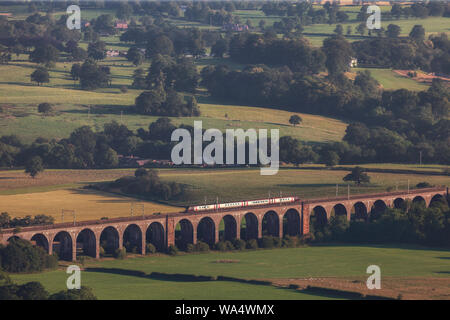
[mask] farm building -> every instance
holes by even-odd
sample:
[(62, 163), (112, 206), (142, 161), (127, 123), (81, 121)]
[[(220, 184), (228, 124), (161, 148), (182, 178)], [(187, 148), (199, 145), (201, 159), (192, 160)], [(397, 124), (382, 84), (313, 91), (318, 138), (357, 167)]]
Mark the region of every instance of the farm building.
[(231, 31), (240, 32), (249, 30), (249, 29), (248, 25), (233, 24), (229, 23), (230, 24), (224, 24), (222, 28), (225, 31)]
[(119, 20), (115, 22), (115, 28), (118, 29), (128, 29), (128, 25), (126, 21), (123, 21)]

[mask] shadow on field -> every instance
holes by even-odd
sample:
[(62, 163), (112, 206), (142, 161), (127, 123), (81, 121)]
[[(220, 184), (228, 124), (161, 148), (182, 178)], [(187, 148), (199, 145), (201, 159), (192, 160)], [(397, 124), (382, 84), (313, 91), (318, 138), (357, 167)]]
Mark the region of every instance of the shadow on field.
[[(322, 243), (310, 244), (310, 246), (315, 247), (351, 247), (370, 248), (393, 249), (398, 249), (416, 251), (420, 250), (421, 251), (427, 251), (431, 250), (436, 251), (449, 252), (449, 248), (435, 247), (429, 247), (411, 244), (398, 243), (388, 244), (382, 244), (384, 243), (377, 244), (369, 243), (365, 244), (351, 243), (339, 243)], [(434, 257), (440, 259), (450, 259), (450, 257)]]
[(304, 184), (278, 184), (275, 186), (280, 187), (298, 188), (303, 187), (334, 187), (337, 185), (332, 183), (328, 184), (312, 184), (306, 183)]
[[(90, 114), (93, 115), (98, 114), (102, 114), (104, 115), (109, 114), (120, 115), (121, 111), (125, 110), (130, 107), (129, 106), (123, 105), (94, 105), (96, 106), (91, 106), (90, 110)], [(85, 114), (89, 111), (87, 107), (83, 109), (75, 109), (67, 110), (63, 111), (66, 113), (79, 114)]]
[(131, 270), (116, 268), (86, 268), (85, 272), (92, 272), (112, 274), (118, 275), (139, 277), (140, 278), (174, 282), (207, 282), (212, 281), (235, 282), (244, 284), (255, 285), (270, 286), (279, 290), (287, 290), (293, 292), (301, 293), (330, 299), (343, 299), (362, 300), (367, 299), (371, 300), (380, 299), (387, 299), (391, 300), (391, 298), (380, 296), (366, 296), (356, 292), (328, 288), (309, 286), (305, 288), (300, 288), (294, 284), (286, 287), (274, 285), (271, 281), (259, 280), (250, 280), (224, 276), (207, 276), (184, 274), (171, 274), (155, 272), (148, 274), (142, 271), (136, 270)]

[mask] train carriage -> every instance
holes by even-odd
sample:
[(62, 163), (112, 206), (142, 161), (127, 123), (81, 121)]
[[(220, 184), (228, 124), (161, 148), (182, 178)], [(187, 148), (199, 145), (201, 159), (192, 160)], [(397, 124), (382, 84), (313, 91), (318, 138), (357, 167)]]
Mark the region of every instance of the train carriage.
[(214, 210), (223, 209), (240, 208), (256, 206), (260, 206), (272, 204), (277, 204), (294, 202), (300, 199), (297, 197), (279, 197), (277, 198), (273, 198), (261, 199), (245, 201), (225, 203), (222, 203), (206, 205), (192, 206), (187, 209), (188, 212), (196, 212)]

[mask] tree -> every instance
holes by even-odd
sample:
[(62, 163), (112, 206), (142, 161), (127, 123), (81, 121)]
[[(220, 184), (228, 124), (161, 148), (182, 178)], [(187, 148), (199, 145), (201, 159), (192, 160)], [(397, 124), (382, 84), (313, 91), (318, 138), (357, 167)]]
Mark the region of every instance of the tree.
[(302, 122), (302, 118), (300, 116), (296, 115), (292, 115), (289, 120), (289, 123), (295, 126), (301, 123)]
[(39, 67), (30, 75), (31, 81), (36, 82), (38, 85), (39, 86), (44, 83), (49, 83), (49, 75), (48, 70), (42, 67)]
[(135, 66), (138, 66), (142, 64), (144, 60), (144, 55), (138, 47), (132, 46), (128, 51), (126, 56), (127, 60), (132, 62)]
[(350, 44), (346, 39), (341, 36), (334, 36), (324, 40), (323, 45), (323, 50), (326, 55), (326, 66), (330, 75), (335, 75), (347, 71), (350, 67), (350, 63), (353, 52), (352, 48)]
[(217, 40), (211, 49), (211, 55), (222, 58), (224, 55), (228, 50), (228, 43), (226, 39), (220, 38), (222, 39)]
[(326, 151), (323, 157), (323, 161), (326, 166), (328, 167), (332, 167), (338, 164), (339, 164), (340, 157), (339, 156), (336, 152), (328, 150), (329, 151)]
[(70, 53), (71, 59), (74, 61), (81, 61), (85, 60), (88, 56), (88, 53), (84, 49), (79, 47), (75, 47)]
[(337, 24), (339, 25), (336, 25), (336, 27), (334, 31), (337, 35), (342, 35), (343, 33), (343, 26), (341, 24)]
[(353, 34), (352, 33), (352, 27), (353, 26), (349, 25), (348, 24), (346, 34), (349, 35)]
[(141, 68), (137, 69), (133, 72), (133, 80), (132, 87), (138, 89), (145, 89), (147, 85), (145, 77), (145, 73), (143, 69)]
[(172, 55), (174, 52), (174, 47), (173, 43), (171, 39), (164, 35), (160, 35), (153, 40), (148, 42), (146, 53), (149, 57), (151, 57), (157, 54), (166, 55)]
[(366, 24), (364, 23), (359, 24), (356, 28), (356, 31), (362, 36), (364, 35), (366, 28)]
[(410, 34), (409, 35), (410, 38), (417, 42), (420, 42), (424, 40), (425, 36), (425, 30), (422, 25), (415, 25), (411, 30)]
[(72, 65), (70, 73), (73, 80), (79, 80), (81, 71), (81, 65), (77, 63), (76, 63)]
[(59, 51), (56, 48), (49, 44), (44, 44), (36, 46), (34, 51), (30, 53), (30, 61), (37, 63), (45, 64), (47, 66), (52, 66), (57, 60), (59, 55)]
[(88, 56), (94, 59), (95, 60), (101, 60), (105, 58), (106, 56), (106, 46), (105, 42), (101, 41), (96, 41), (98, 42), (91, 43), (89, 44), (88, 49)]
[(261, 30), (262, 31), (264, 30), (266, 23), (266, 21), (264, 20), (260, 20), (259, 23), (259, 27)]
[(386, 33), (387, 37), (392, 38), (398, 38), (401, 32), (401, 28), (397, 25), (393, 24), (389, 24), (387, 28)]
[(82, 65), (79, 74), (80, 84), (83, 89), (92, 90), (101, 87), (106, 87), (110, 81), (110, 77), (108, 74), (106, 69), (99, 67), (95, 61), (91, 59), (87, 59)]
[(97, 300), (97, 298), (94, 294), (92, 289), (88, 287), (83, 286), (79, 289), (64, 290), (56, 293), (50, 296), (48, 300)]
[(370, 177), (365, 173), (365, 169), (362, 168), (358, 166), (354, 168), (353, 168), (351, 173), (350, 173), (343, 178), (343, 181), (353, 181), (358, 185), (360, 185), (362, 183), (369, 183), (370, 181)]
[(33, 179), (40, 173), (44, 171), (44, 168), (42, 158), (38, 156), (33, 156), (27, 163), (25, 169), (25, 173), (28, 173)]
[(102, 14), (104, 15), (100, 15), (97, 19), (96, 18), (93, 24), (93, 29), (98, 33), (102, 33), (113, 34), (115, 33), (114, 24), (114, 16), (109, 14)]
[(38, 112), (41, 113), (47, 114), (48, 113), (52, 112), (52, 105), (48, 103), (42, 103), (38, 105)]
[(119, 7), (116, 12), (116, 14), (117, 18), (125, 20), (129, 19), (133, 12), (133, 10), (131, 6), (127, 3), (121, 3), (120, 2)]

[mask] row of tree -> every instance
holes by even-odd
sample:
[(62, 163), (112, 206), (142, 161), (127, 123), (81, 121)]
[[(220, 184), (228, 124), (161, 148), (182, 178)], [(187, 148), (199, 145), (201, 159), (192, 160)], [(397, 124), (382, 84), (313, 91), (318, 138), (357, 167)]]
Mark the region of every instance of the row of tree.
[(45, 269), (53, 269), (57, 267), (58, 263), (58, 257), (55, 255), (48, 255), (42, 247), (32, 245), (31, 242), (17, 238), (11, 238), (9, 241), (7, 246), (0, 245), (0, 262), (1, 270), (12, 273), (33, 272), (42, 271)]
[(318, 216), (311, 216), (311, 223), (310, 232), (316, 242), (331, 242), (335, 241), (342, 242), (365, 243), (408, 243), (450, 247), (450, 211), (446, 198), (441, 200), (432, 202), (430, 208), (426, 208), (423, 203), (407, 203), (401, 208), (397, 209), (387, 208), (371, 214), (368, 220), (355, 218), (347, 222), (347, 217), (343, 215), (335, 215), (331, 217), (329, 222)]
[(17, 217), (11, 218), (7, 212), (0, 213), (0, 229), (5, 228), (9, 228), (22, 227), (38, 225), (46, 225), (54, 223), (54, 218), (50, 216), (42, 215), (44, 214), (37, 215), (33, 217), (29, 216), (29, 215), (22, 218)]

